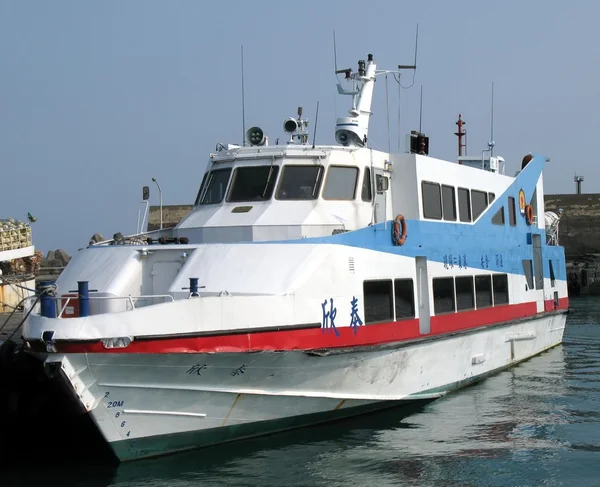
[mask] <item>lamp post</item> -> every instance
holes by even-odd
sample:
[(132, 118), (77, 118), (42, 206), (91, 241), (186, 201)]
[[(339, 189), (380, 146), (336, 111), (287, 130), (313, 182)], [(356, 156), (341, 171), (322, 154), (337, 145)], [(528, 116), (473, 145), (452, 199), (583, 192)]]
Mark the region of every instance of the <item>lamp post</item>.
[(163, 228), (163, 214), (162, 205), (163, 207), (162, 200), (162, 191), (160, 186), (156, 178), (152, 178), (152, 180), (157, 186), (159, 192), (160, 204), (160, 230), (164, 229)]

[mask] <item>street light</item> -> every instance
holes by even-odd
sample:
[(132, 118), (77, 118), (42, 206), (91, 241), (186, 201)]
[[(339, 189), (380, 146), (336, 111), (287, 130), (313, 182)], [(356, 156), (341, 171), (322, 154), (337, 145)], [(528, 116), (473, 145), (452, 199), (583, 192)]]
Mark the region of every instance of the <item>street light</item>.
[(164, 229), (163, 228), (163, 223), (162, 196), (162, 191), (160, 186), (156, 178), (152, 178), (152, 181), (157, 185), (159, 193), (160, 203), (160, 230)]

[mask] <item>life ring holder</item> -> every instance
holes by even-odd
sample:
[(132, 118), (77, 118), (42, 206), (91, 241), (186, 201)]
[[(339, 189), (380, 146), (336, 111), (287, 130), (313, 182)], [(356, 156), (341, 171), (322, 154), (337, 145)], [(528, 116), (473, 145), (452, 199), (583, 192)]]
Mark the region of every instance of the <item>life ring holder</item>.
[(534, 215), (532, 206), (528, 204), (528, 205), (525, 206), (525, 217), (527, 225), (531, 225), (533, 222)]
[(392, 240), (394, 245), (401, 246), (405, 243), (407, 236), (407, 226), (405, 218), (402, 214), (396, 216), (393, 222), (393, 233)]

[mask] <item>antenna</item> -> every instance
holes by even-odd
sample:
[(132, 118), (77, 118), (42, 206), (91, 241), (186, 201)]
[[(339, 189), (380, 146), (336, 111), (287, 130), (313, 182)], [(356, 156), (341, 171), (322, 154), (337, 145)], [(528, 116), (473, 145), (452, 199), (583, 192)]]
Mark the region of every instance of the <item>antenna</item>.
[(245, 116), (245, 107), (244, 84), (244, 54), (243, 45), (241, 45), (241, 86), (242, 108), (242, 120), (243, 130), (242, 141), (242, 145), (245, 146), (246, 142)]
[(398, 69), (411, 69), (416, 70), (417, 64), (418, 41), (418, 23), (416, 29), (415, 51), (414, 61), (413, 65), (398, 65)]
[(494, 82), (492, 82), (491, 101), (491, 133), (489, 145), (490, 149), (490, 157), (494, 156), (493, 155), (493, 149), (495, 145), (494, 138)]
[[(466, 130), (463, 129), (463, 126), (467, 123), (462, 120), (462, 116), (459, 112), (458, 119), (456, 123), (458, 130), (455, 134), (458, 138), (458, 155), (460, 158), (463, 154), (462, 153), (463, 146), (465, 149), (465, 155), (466, 155)], [(465, 139), (464, 145), (462, 140), (463, 136)]]
[(337, 74), (338, 69), (337, 64), (337, 55), (336, 42), (335, 29), (333, 32), (333, 38), (334, 56), (334, 66), (336, 74)]
[(422, 120), (423, 100), (423, 85), (421, 85), (420, 104), (419, 126), (419, 133), (422, 133)]
[(315, 120), (315, 125), (313, 135), (313, 143), (312, 147), (313, 149), (315, 148), (315, 144), (317, 128), (318, 121), (319, 105), (319, 101), (317, 101), (316, 113)]
[[(397, 123), (398, 137), (398, 152), (400, 152), (401, 130), (401, 115), (400, 102), (402, 86), (400, 81), (401, 79), (401, 72), (399, 72), (397, 81), (399, 86), (398, 89), (398, 119)], [(419, 25), (418, 22), (416, 27), (415, 48), (414, 61), (413, 65), (398, 65), (398, 70), (411, 70), (416, 71), (417, 64), (418, 42), (418, 37)]]

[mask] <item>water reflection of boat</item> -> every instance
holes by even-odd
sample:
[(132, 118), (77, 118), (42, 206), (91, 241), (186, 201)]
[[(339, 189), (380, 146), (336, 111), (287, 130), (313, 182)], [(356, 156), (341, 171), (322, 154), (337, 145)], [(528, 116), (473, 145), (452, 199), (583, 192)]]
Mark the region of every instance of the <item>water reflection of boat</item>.
[(339, 91), (352, 97), (350, 115), (337, 120), (335, 146), (310, 145), (303, 116), (284, 122), (291, 139), (285, 146), (268, 146), (262, 130), (253, 126), (248, 132), (248, 146), (218, 145), (201, 184), (193, 211), (175, 229), (95, 244), (75, 255), (52, 289), (49, 285), (23, 328), (29, 347), (65, 380), (82, 412), (88, 412), (119, 460), (137, 459), (332, 420), (412, 401), (438, 397), (561, 344), (568, 302), (563, 248), (545, 239), (543, 181), (544, 157), (527, 155), (516, 177), (504, 175), (502, 157), (460, 158), (460, 164), (428, 156), (429, 139), (422, 133), (410, 133), (407, 154), (386, 153), (368, 148), (368, 128), (375, 77), (386, 72), (377, 69), (372, 56), (358, 62), (358, 72), (344, 71), (353, 88)]

